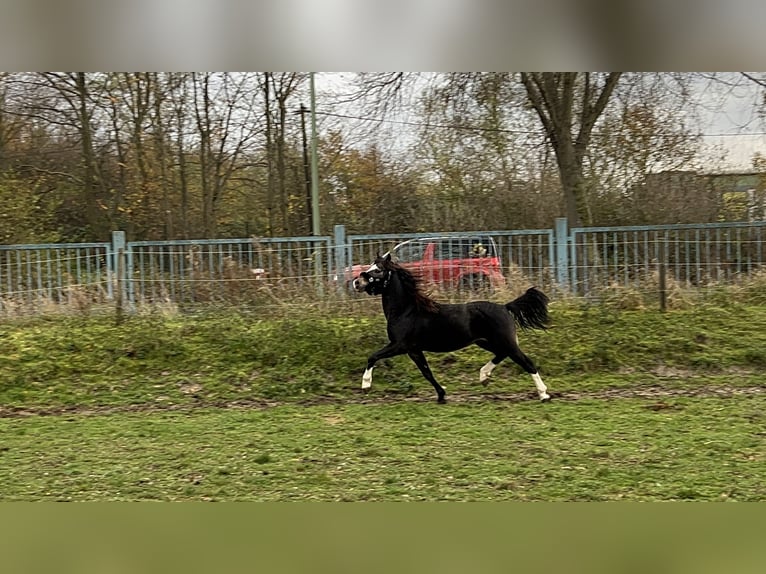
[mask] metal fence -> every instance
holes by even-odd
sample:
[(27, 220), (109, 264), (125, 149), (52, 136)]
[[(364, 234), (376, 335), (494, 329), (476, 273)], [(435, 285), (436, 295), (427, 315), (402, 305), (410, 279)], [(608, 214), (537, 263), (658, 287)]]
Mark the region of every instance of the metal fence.
[(111, 243), (73, 243), (66, 244), (0, 245), (0, 309), (21, 305), (52, 303), (68, 303), (90, 301), (105, 301), (113, 298), (112, 265)]
[(139, 241), (126, 243), (126, 296), (131, 303), (145, 304), (171, 302), (179, 304), (214, 301), (238, 303), (252, 298), (257, 290), (267, 284), (272, 286), (288, 280), (291, 285), (305, 286), (323, 280), (331, 267), (331, 241), (329, 237), (293, 237), (289, 238), (260, 238), (215, 240)]
[(373, 261), (377, 254), (384, 254), (402, 242), (414, 239), (452, 241), (456, 242), (463, 238), (491, 238), (497, 246), (497, 255), (500, 261), (501, 271), (509, 281), (521, 276), (541, 286), (551, 284), (555, 275), (553, 229), (537, 229), (535, 230), (479, 231), (462, 232), (386, 234), (370, 235), (348, 235), (347, 246), (346, 262), (365, 264)]
[(615, 227), (572, 228), (569, 236), (569, 258), (568, 265), (571, 289), (576, 293), (583, 294), (614, 285), (639, 287), (651, 281), (661, 263), (669, 276), (680, 284), (693, 287), (735, 282), (740, 278), (764, 267), (766, 261), (763, 237), (766, 233), (766, 222), (753, 223), (726, 223)]
[(614, 286), (645, 288), (655, 280), (658, 266), (663, 265), (669, 278), (690, 288), (732, 282), (764, 268), (766, 261), (766, 222), (614, 227), (568, 228), (566, 219), (560, 218), (551, 229), (369, 235), (347, 235), (343, 225), (335, 225), (334, 236), (126, 242), (124, 232), (113, 232), (112, 242), (0, 246), (0, 314), (27, 306), (33, 310), (45, 304), (111, 302), (118, 295), (131, 306), (171, 303), (179, 305), (221, 302), (236, 304), (281, 295), (274, 290), (281, 286), (300, 287), (302, 291), (320, 294), (345, 292), (345, 277), (353, 264), (367, 264), (405, 240), (435, 238), (458, 242), (463, 238), (479, 236), (493, 240), (507, 282), (539, 285), (578, 295), (590, 295)]

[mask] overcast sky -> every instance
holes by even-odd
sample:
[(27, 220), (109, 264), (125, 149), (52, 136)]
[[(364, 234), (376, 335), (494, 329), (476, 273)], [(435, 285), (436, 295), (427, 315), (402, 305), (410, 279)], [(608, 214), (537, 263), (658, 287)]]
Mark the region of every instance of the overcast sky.
[[(701, 100), (699, 132), (703, 134), (704, 151), (699, 163), (710, 166), (710, 170), (748, 170), (752, 168), (752, 157), (757, 151), (766, 157), (766, 122), (757, 113), (760, 94), (755, 84), (744, 80), (736, 73), (721, 75), (721, 79), (730, 81), (736, 85), (721, 84), (704, 80), (699, 80), (696, 97)], [(350, 91), (350, 83), (354, 73), (317, 73), (316, 78), (317, 90), (332, 96)], [(414, 129), (401, 125), (384, 125), (387, 143), (395, 148), (404, 146), (411, 139)], [(390, 138), (401, 139), (398, 147)], [(404, 116), (406, 120), (417, 121), (416, 117)], [(347, 124), (351, 124), (354, 120), (348, 120)]]
[(757, 152), (766, 157), (766, 124), (763, 117), (758, 115), (757, 106), (760, 95), (754, 84), (746, 82), (737, 87), (729, 90), (702, 90), (700, 97), (709, 104), (710, 110), (703, 113), (703, 124), (700, 131), (707, 134), (734, 134), (726, 136), (708, 136), (704, 138), (706, 144), (724, 148), (727, 152), (726, 168), (731, 169), (752, 169), (752, 158)]

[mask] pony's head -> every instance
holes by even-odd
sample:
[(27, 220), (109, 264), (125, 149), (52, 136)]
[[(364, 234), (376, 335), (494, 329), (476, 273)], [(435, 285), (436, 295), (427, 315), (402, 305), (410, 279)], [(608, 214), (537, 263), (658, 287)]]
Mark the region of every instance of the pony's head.
[(373, 264), (353, 281), (353, 287), (358, 292), (365, 292), (371, 295), (381, 295), (386, 292), (394, 276), (398, 287), (395, 291), (398, 297), (402, 297), (410, 304), (414, 304), (420, 311), (436, 311), (440, 305), (420, 289), (421, 279), (391, 259), (390, 252), (383, 256), (377, 256)]
[(371, 295), (381, 295), (387, 286), (393, 271), (390, 252), (382, 256), (378, 255), (372, 265), (365, 271), (360, 274), (353, 282), (353, 288), (358, 292), (365, 292)]

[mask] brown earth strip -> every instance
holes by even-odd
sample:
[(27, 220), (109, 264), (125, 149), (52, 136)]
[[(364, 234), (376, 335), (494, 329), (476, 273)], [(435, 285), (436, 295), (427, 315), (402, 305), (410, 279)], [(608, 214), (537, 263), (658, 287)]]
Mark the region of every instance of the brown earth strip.
[[(319, 396), (297, 401), (276, 401), (258, 398), (232, 401), (201, 401), (191, 404), (165, 405), (140, 404), (126, 405), (35, 407), (0, 406), (0, 418), (20, 418), (37, 416), (96, 415), (105, 415), (121, 413), (190, 412), (202, 409), (220, 408), (229, 409), (265, 409), (288, 405), (309, 406), (359, 404), (366, 405), (408, 403), (437, 403), (432, 395), (404, 396), (400, 394), (366, 396), (360, 393), (349, 397), (329, 396)], [(638, 398), (659, 401), (646, 407), (657, 410), (671, 407), (663, 403), (661, 399), (685, 397), (727, 398), (731, 397), (760, 395), (766, 393), (766, 386), (733, 387), (708, 385), (694, 388), (681, 388), (675, 389), (656, 386), (643, 387), (639, 389), (619, 388), (577, 392), (551, 393), (554, 401), (607, 400)], [(536, 393), (529, 391), (512, 393), (481, 393), (463, 392), (448, 396), (448, 404), (463, 404), (485, 402), (504, 402), (513, 403), (538, 401)]]

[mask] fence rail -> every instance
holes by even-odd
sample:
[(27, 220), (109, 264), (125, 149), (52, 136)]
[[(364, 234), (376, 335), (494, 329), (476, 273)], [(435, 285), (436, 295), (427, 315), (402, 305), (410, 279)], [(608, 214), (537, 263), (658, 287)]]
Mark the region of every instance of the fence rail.
[(621, 227), (572, 228), (569, 240), (570, 251), (569, 264), (571, 284), (576, 293), (585, 294), (593, 290), (614, 285), (639, 287), (656, 270), (659, 262), (665, 266), (669, 277), (684, 285), (695, 286), (732, 282), (745, 275), (764, 267), (765, 259), (763, 236), (766, 232), (766, 223), (722, 223)]
[(553, 232), (552, 228), (531, 230), (483, 231), (428, 233), (383, 234), (373, 235), (348, 235), (346, 261), (353, 263), (368, 263), (374, 260), (376, 255), (385, 253), (401, 242), (413, 239), (443, 238), (448, 240), (474, 236), (491, 237), (496, 243), (503, 274), (510, 279), (520, 274), (539, 285), (550, 285), (555, 277)]
[[(260, 296), (275, 297), (274, 289), (281, 285), (300, 286), (303, 290), (318, 293), (337, 288), (342, 294), (345, 274), (352, 264), (366, 264), (405, 240), (435, 237), (457, 240), (470, 235), (493, 238), (507, 283), (534, 284), (580, 295), (590, 295), (614, 286), (641, 288), (656, 281), (659, 265), (663, 265), (669, 279), (691, 287), (733, 282), (766, 266), (766, 222), (568, 228), (566, 219), (560, 218), (551, 229), (348, 235), (342, 225), (335, 226), (334, 236), (126, 242), (124, 232), (114, 231), (111, 242), (21, 245), (0, 245), (0, 313), (23, 306), (36, 307), (44, 303), (99, 302), (114, 301), (117, 284), (123, 300), (131, 306), (162, 303), (184, 304), (215, 302), (239, 303), (256, 301)], [(121, 253), (123, 265), (116, 265)]]
[(48, 302), (53, 303), (72, 302), (74, 298), (104, 301), (113, 298), (113, 260), (110, 243), (72, 243), (65, 244), (0, 245), (0, 306)]
[(248, 299), (265, 282), (273, 283), (288, 279), (293, 283), (301, 286), (325, 277), (331, 267), (332, 248), (330, 237), (306, 237), (232, 239), (218, 240), (149, 241), (128, 242), (126, 246), (127, 260), (127, 296), (131, 303), (175, 302), (180, 304), (201, 301), (223, 301), (236, 302)]

